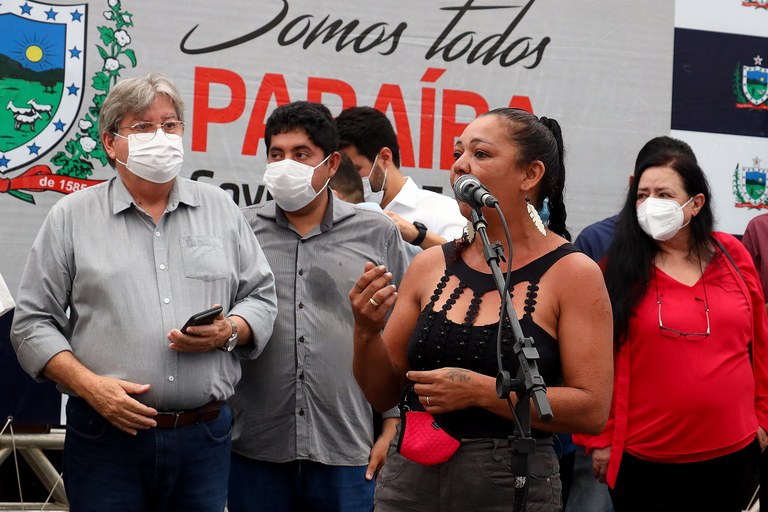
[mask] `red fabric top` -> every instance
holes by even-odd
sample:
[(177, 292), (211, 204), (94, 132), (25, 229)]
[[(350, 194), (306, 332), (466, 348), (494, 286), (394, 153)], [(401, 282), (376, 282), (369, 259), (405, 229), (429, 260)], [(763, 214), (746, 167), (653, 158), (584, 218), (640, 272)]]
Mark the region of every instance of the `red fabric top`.
[[(693, 462), (717, 457), (741, 449), (754, 439), (758, 423), (768, 430), (768, 329), (761, 285), (750, 255), (735, 237), (722, 233), (714, 233), (730, 253), (743, 275), (744, 280), (719, 249), (697, 283), (689, 288), (659, 270), (651, 271), (649, 288), (630, 319), (628, 338), (615, 356), (614, 392), (610, 417), (604, 432), (597, 436), (574, 435), (574, 442), (590, 449), (612, 446), (606, 483), (613, 487), (624, 450), (644, 460), (672, 463)], [(707, 323), (703, 299), (705, 285), (712, 334), (695, 342), (684, 337), (672, 338), (661, 335), (656, 285), (662, 301), (663, 326), (685, 332), (706, 333)], [(748, 351), (751, 345), (755, 355), (754, 374)]]

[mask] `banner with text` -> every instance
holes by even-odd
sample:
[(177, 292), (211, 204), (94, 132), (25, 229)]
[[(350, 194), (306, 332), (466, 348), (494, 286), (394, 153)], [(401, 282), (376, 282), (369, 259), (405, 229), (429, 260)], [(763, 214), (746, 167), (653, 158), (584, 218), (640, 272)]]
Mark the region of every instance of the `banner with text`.
[(566, 150), (568, 225), (575, 234), (587, 224), (614, 213), (622, 199), (637, 150), (647, 140), (670, 130), (674, 25), (674, 4), (661, 0), (636, 3), (475, 0), (373, 1), (267, 0), (261, 2), (180, 0), (158, 2), (105, 0), (78, 3), (5, 0), (0, 7), (0, 127), (0, 272), (15, 293), (28, 250), (49, 207), (61, 197), (114, 176), (99, 139), (97, 118), (105, 96), (118, 80), (159, 70), (175, 81), (186, 101), (185, 163), (182, 175), (221, 186), (241, 206), (263, 202), (267, 196), (261, 179), (265, 163), (264, 122), (275, 106), (297, 99), (324, 102), (335, 115), (352, 105), (371, 105), (387, 113), (399, 136), (403, 171), (421, 185), (452, 195), (447, 184), (454, 141), (469, 121), (490, 108), (513, 105), (559, 120), (563, 127)]

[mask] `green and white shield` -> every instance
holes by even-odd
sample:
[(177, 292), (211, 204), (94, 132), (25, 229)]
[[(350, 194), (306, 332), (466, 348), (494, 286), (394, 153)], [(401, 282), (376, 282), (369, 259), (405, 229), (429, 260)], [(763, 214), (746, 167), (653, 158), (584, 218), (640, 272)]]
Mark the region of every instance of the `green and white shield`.
[(61, 141), (74, 123), (83, 99), (86, 55), (85, 40), (87, 25), (87, 4), (53, 5), (28, 0), (23, 2), (0, 2), (0, 74), (0, 174), (29, 164), (43, 156)]

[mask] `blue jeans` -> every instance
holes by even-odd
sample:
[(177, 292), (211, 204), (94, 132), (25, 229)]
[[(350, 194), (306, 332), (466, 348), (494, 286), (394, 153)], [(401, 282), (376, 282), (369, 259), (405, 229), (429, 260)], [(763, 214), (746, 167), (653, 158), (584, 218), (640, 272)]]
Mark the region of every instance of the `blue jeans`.
[(260, 462), (233, 453), (231, 463), (227, 509), (231, 512), (254, 512), (258, 511), (279, 512), (371, 512), (373, 508), (373, 499), (375, 480), (369, 481), (365, 479), (366, 466), (331, 466), (305, 460), (300, 460), (284, 463)]
[(591, 456), (584, 454), (584, 447), (576, 446), (571, 486), (565, 508), (565, 512), (613, 512), (613, 507), (607, 484), (601, 483), (593, 476)]
[(73, 512), (106, 512), (178, 511), (221, 512), (225, 507), (231, 444), (232, 417), (229, 407), (224, 403), (217, 420), (173, 429), (158, 429), (140, 430), (135, 437), (114, 427), (80, 398), (69, 398), (67, 405), (67, 420), (63, 462), (65, 489)]

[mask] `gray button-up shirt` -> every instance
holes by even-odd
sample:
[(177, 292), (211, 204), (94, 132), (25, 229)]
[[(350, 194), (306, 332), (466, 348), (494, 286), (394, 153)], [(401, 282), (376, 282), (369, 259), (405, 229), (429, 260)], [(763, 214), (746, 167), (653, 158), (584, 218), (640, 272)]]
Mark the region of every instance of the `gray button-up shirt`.
[(243, 212), (256, 233), (275, 275), (278, 300), (278, 314), (273, 335), (262, 355), (254, 361), (242, 361), (243, 376), (230, 403), (234, 412), (233, 451), (260, 461), (281, 462), (303, 459), (330, 465), (366, 465), (373, 442), (372, 411), (352, 373), (353, 341), (353, 318), (348, 293), (363, 271), (366, 260), (385, 265), (393, 274), (393, 282), (399, 284), (405, 270), (405, 257), (399, 232), (395, 224), (384, 214), (340, 201), (331, 194), (332, 200), (320, 225), (303, 237), (290, 226), (281, 210), (271, 201), (260, 207), (246, 207)]
[(181, 327), (190, 315), (220, 303), (226, 313), (241, 316), (252, 327), (255, 343), (237, 349), (239, 357), (255, 357), (265, 349), (277, 313), (273, 274), (253, 233), (236, 204), (226, 192), (213, 186), (178, 177), (169, 197), (167, 208), (158, 225), (136, 205), (119, 176), (101, 184), (61, 198), (51, 209), (36, 237), (22, 277), (12, 329), (12, 341), (23, 369), (40, 381), (45, 364), (59, 352), (71, 350), (77, 359), (96, 374), (152, 385), (149, 391), (135, 397), (143, 403), (162, 410), (187, 409), (230, 397), (241, 374), (238, 356), (217, 350), (201, 353), (180, 353), (169, 348), (168, 332)]

